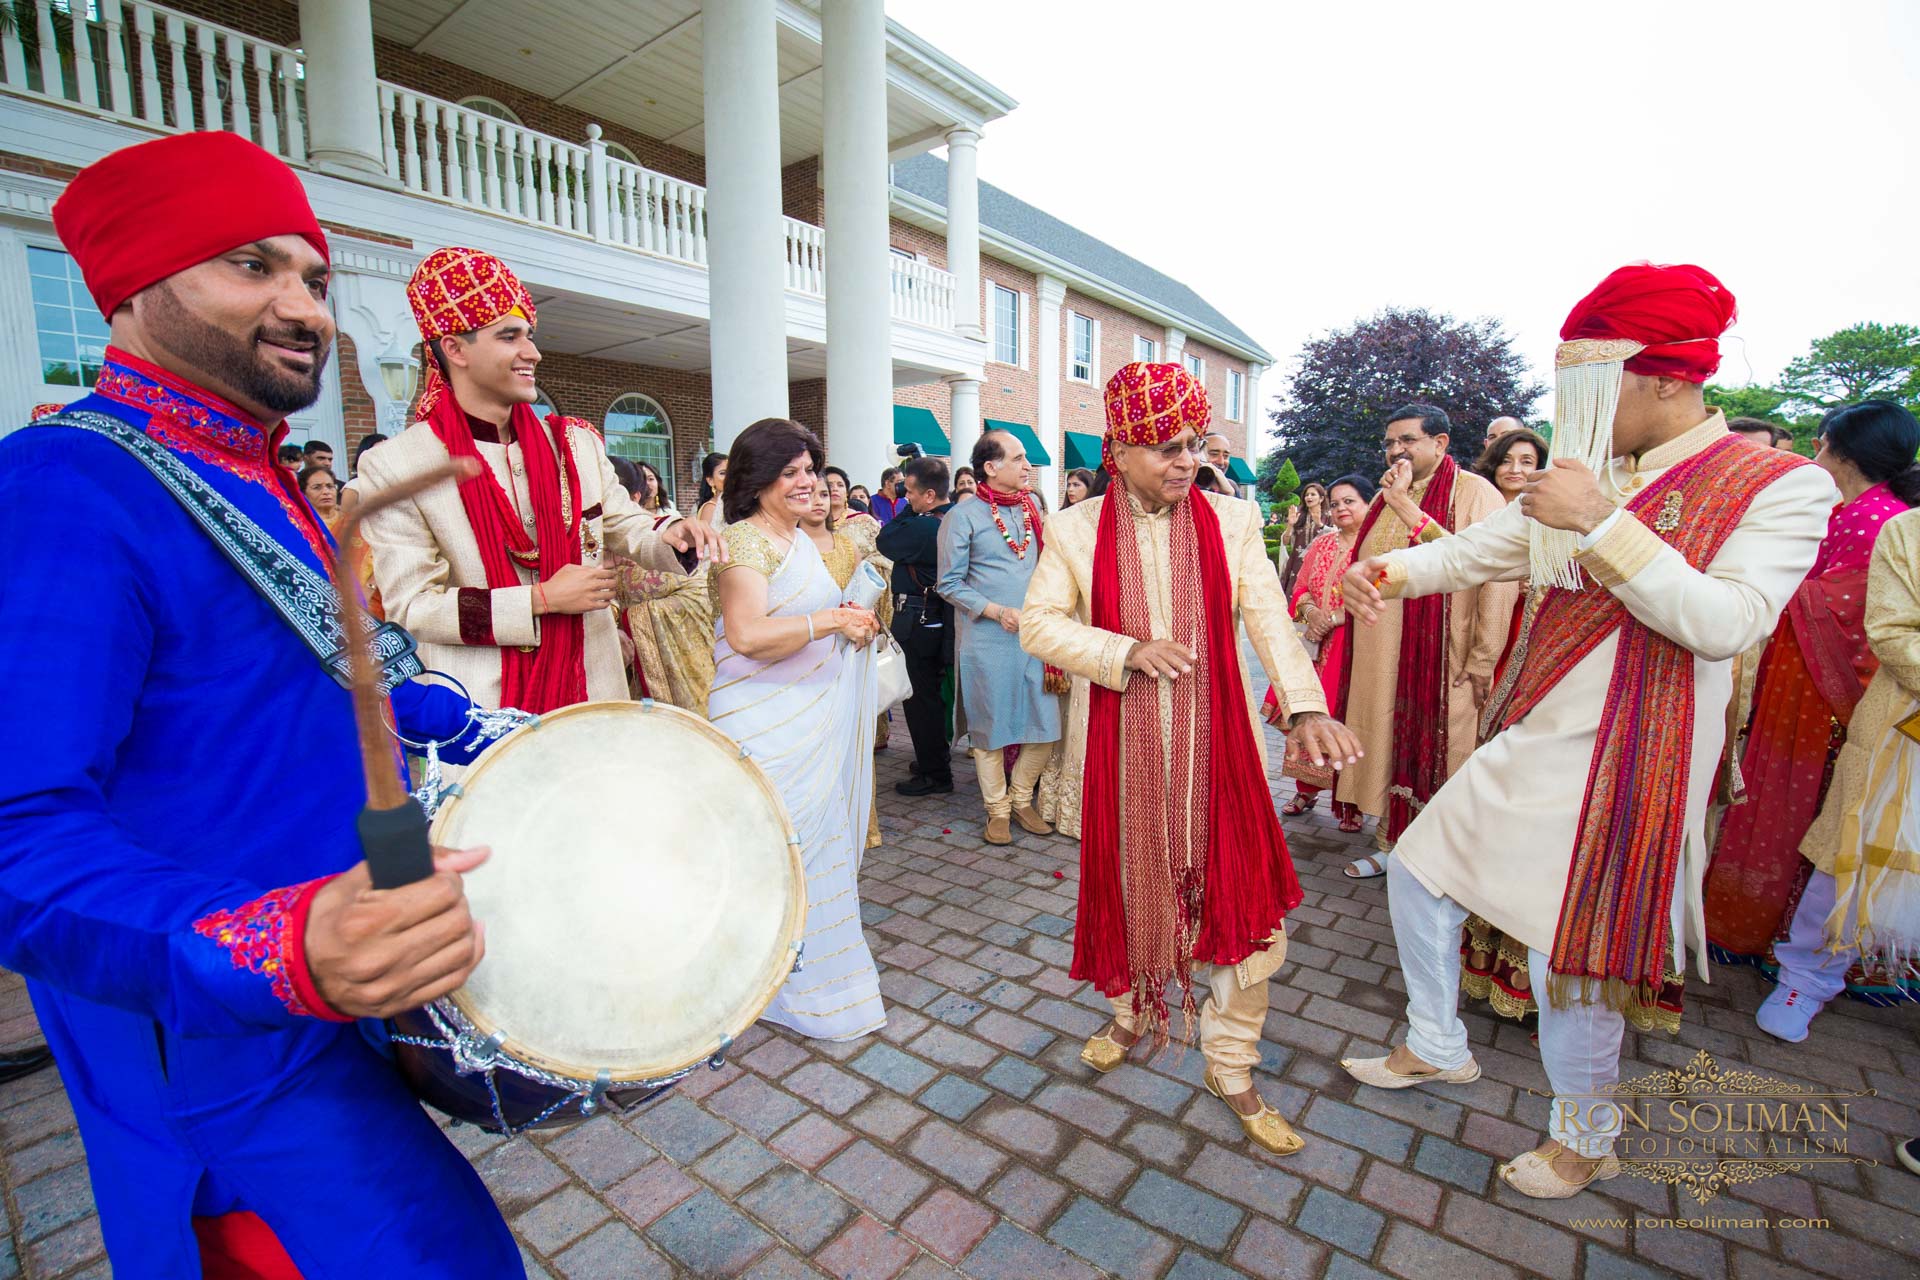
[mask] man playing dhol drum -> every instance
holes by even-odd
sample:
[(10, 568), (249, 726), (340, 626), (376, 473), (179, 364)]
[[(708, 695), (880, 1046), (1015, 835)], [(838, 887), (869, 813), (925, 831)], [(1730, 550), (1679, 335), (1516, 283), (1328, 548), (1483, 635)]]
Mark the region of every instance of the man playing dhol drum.
[[(324, 580), (331, 540), (275, 456), (287, 415), (315, 401), (332, 339), (326, 241), (296, 174), (264, 151), (228, 132), (174, 135), (114, 153), (79, 173), (54, 208), (54, 221), (112, 331), (97, 387), (58, 418), (0, 440), (0, 660), (0, 739), (12, 745), (0, 778), (0, 963), (24, 974), (79, 1122), (112, 1268), (118, 1276), (518, 1277), (518, 1249), (482, 1183), (350, 1020), (386, 1017), (458, 988), (484, 952), (460, 880), (486, 853), (441, 851), (436, 875), (400, 890), (372, 891), (354, 828), (365, 790), (351, 703), (295, 626), (300, 603), (277, 582)], [(462, 723), (451, 695), (407, 682), (394, 695), (408, 732), (437, 732)], [(288, 750), (298, 751), (301, 786), (284, 786)]]
[(415, 271), (407, 291), (430, 361), (413, 425), (364, 459), (361, 474), (370, 493), (462, 458), (483, 464), (476, 477), (455, 487), (438, 486), (369, 517), (364, 529), (387, 616), (416, 634), (426, 666), (459, 679), (480, 705), (541, 712), (591, 700), (627, 699), (628, 685), (613, 614), (615, 573), (602, 562), (605, 547), (648, 568), (681, 573), (721, 546), (716, 532), (703, 522), (656, 516), (635, 503), (612, 468), (600, 435), (582, 419), (535, 415), (536, 309), (527, 290), (499, 258), (469, 249), (444, 247), (429, 254)]

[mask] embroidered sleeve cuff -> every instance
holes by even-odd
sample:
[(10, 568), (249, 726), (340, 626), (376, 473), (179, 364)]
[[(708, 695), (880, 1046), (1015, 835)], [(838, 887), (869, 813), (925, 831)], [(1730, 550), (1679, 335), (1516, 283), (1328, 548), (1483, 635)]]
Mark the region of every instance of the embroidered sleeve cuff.
[(1317, 681), (1312, 684), (1286, 688), (1277, 695), (1287, 719), (1306, 713), (1330, 713), (1324, 690)]
[(1384, 599), (1398, 599), (1404, 592), (1409, 576), (1405, 565), (1398, 556), (1390, 555), (1384, 558), (1384, 576), (1377, 581), (1376, 585)]
[(471, 646), (495, 646), (492, 615), (492, 593), (484, 588), (458, 588), (456, 592), (458, 623), (461, 644)]
[(1666, 544), (1629, 512), (1620, 511), (1610, 518), (1613, 525), (1575, 558), (1603, 587), (1612, 590), (1626, 583), (1651, 563)]
[(1101, 651), (1097, 679), (1100, 684), (1114, 690), (1124, 692), (1131, 675), (1124, 664), (1135, 642), (1131, 637), (1121, 634), (1115, 634), (1108, 637)]
[(491, 643), (503, 646), (511, 645), (522, 646), (538, 644), (538, 625), (533, 611), (534, 589), (531, 585), (495, 589), (487, 593), (490, 597), (490, 623), (494, 639)]
[(1421, 527), (1420, 531), (1415, 541), (1415, 545), (1420, 545), (1433, 541), (1446, 535), (1447, 531), (1440, 521), (1429, 518)]
[(315, 989), (304, 955), (304, 933), (314, 894), (332, 877), (325, 877), (282, 888), (233, 909), (217, 911), (194, 922), (193, 931), (225, 949), (233, 966), (268, 979), (273, 994), (292, 1014), (332, 1021), (352, 1021), (328, 1007)]

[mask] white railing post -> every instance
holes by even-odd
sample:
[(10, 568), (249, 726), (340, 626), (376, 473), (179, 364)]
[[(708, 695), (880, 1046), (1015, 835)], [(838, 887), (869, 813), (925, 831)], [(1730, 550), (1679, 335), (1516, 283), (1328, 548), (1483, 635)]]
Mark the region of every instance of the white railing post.
[(481, 181), (479, 129), (475, 127), (476, 117), (456, 107), (449, 106), (448, 111), (458, 125), (460, 148), (464, 156), (464, 202), (477, 207), (484, 207), (486, 203), (486, 190)]
[(87, 17), (88, 7), (84, 0), (73, 0), (70, 16), (70, 25), (75, 74), (75, 99), (85, 106), (98, 108), (99, 104), (98, 89)]
[(500, 211), (505, 211), (504, 192), (501, 179), (498, 134), (498, 122), (491, 116), (483, 116), (477, 121), (483, 171), (486, 179), (484, 201), (487, 205)]
[(128, 73), (128, 61), (123, 43), (123, 21), (121, 0), (100, 0), (100, 19), (104, 34), (108, 66), (109, 108), (118, 115), (131, 115), (131, 85)]
[(62, 72), (53, 21), (51, 0), (32, 0), (39, 43), (38, 59), (42, 81), (42, 93), (55, 98), (64, 96)]
[(252, 138), (252, 121), (246, 87), (245, 45), (241, 37), (230, 33), (226, 36), (225, 45), (228, 75), (230, 130), (242, 137)]
[(445, 175), (440, 147), (439, 137), (441, 110), (433, 100), (426, 100), (422, 114), (422, 132), (425, 151), (424, 164), (426, 187), (428, 193), (435, 196), (445, 196)]
[(571, 229), (578, 233), (590, 235), (593, 216), (593, 197), (588, 187), (588, 168), (591, 157), (585, 150), (570, 145), (567, 149), (570, 191), (561, 193), (561, 198), (571, 200)]
[(253, 43), (251, 47), (252, 60), (254, 64), (259, 135), (260, 144), (276, 155), (286, 155), (280, 137), (278, 114), (275, 102), (273, 68), (273, 51), (265, 43)]
[(187, 62), (187, 30), (184, 20), (177, 15), (168, 14), (165, 21), (165, 30), (168, 44), (172, 91), (172, 119), (168, 123), (178, 130), (191, 130), (194, 126), (194, 114)]
[(201, 128), (211, 132), (223, 128), (221, 109), (218, 97), (215, 42), (217, 37), (212, 29), (203, 24), (196, 24), (194, 29), (196, 49), (198, 53), (201, 82), (200, 104), (201, 108)]
[(384, 83), (380, 83), (377, 90), (377, 106), (381, 141), (382, 155), (389, 178), (397, 184), (401, 182), (402, 174), (400, 160), (397, 150), (393, 122), (395, 91)]
[(606, 150), (602, 128), (598, 123), (590, 122), (586, 128), (587, 140), (586, 192), (587, 200), (587, 231), (597, 242), (606, 243), (612, 241), (611, 218), (617, 206), (610, 189)]
[(160, 81), (154, 49), (154, 12), (140, 0), (132, 0), (134, 20), (133, 27), (141, 94), (140, 118), (148, 123), (157, 125), (165, 123)]
[(416, 96), (410, 93), (405, 93), (399, 96), (400, 116), (398, 127), (402, 132), (403, 138), (401, 147), (404, 171), (404, 185), (410, 190), (424, 190), (420, 156), (416, 133), (419, 113), (419, 102)]
[(300, 95), (301, 77), (297, 74), (300, 60), (292, 52), (281, 52), (277, 55), (278, 81), (282, 117), (285, 121), (288, 157), (296, 163), (304, 163), (307, 159), (306, 139), (302, 116)]
[(563, 220), (564, 197), (554, 190), (556, 182), (554, 175), (561, 165), (561, 153), (553, 142), (543, 135), (536, 135), (533, 141), (533, 172), (537, 180), (537, 218), (544, 224), (558, 225)]

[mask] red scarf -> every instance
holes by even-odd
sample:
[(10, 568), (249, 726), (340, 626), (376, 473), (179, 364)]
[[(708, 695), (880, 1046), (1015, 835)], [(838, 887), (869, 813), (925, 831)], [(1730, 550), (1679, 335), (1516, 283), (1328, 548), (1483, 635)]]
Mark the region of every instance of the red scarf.
[[(1549, 589), (1538, 604), (1488, 713), (1502, 732), (1522, 718), (1583, 659), (1618, 629), (1620, 637), (1590, 769), (1550, 961), (1549, 998), (1557, 1008), (1590, 1001), (1596, 989), (1610, 1008), (1652, 1013), (1658, 1006), (1671, 956), (1671, 900), (1683, 850), (1694, 723), (1694, 654), (1633, 617), (1617, 596), (1586, 579), (1580, 591)], [(1700, 572), (1711, 563), (1762, 488), (1808, 460), (1781, 451), (1757, 450), (1732, 435), (1665, 472), (1625, 505)]]
[[(480, 551), (489, 590), (522, 586), (519, 569), (533, 570), (536, 582), (547, 582), (565, 565), (582, 563), (580, 482), (564, 419), (556, 414), (541, 423), (528, 404), (515, 404), (508, 424), (520, 446), (535, 522), (534, 534), (530, 539), (512, 500), (479, 453), (466, 415), (434, 369), (429, 369), (421, 400), (422, 416), (453, 459), (468, 458), (479, 464), (479, 475), (460, 484), (461, 500)], [(583, 615), (549, 612), (541, 617), (539, 643), (530, 649), (501, 645), (501, 705), (539, 713), (587, 700)]]
[[(986, 482), (976, 487), (976, 496), (999, 508), (1019, 507), (1024, 511), (1028, 529), (1031, 531), (1032, 547), (1036, 560), (1044, 545), (1042, 517), (1037, 504), (1029, 492), (1021, 491), (1011, 494), (1002, 493)], [(1062, 669), (1049, 664), (1043, 664), (1043, 687), (1045, 692), (1053, 694), (1066, 693), (1070, 687)]]
[[(1396, 841), (1447, 778), (1448, 718), (1450, 684), (1446, 667), (1450, 642), (1450, 595), (1443, 593), (1404, 601), (1392, 723), (1392, 753), (1386, 835)], [(1419, 511), (1451, 532), (1454, 526), (1451, 499), (1458, 468), (1452, 458), (1444, 456), (1422, 495)], [(1355, 556), (1360, 556), (1370, 533), (1386, 507), (1383, 496), (1375, 500), (1357, 536)], [(1340, 705), (1349, 706), (1355, 633), (1349, 632), (1345, 649)]]
[[(1217, 515), (1203, 495), (1190, 495), (1171, 510), (1171, 637), (1199, 653), (1198, 671), (1171, 683), (1173, 759), (1163, 755), (1158, 680), (1136, 672), (1123, 694), (1092, 684), (1084, 778), (1080, 889), (1072, 977), (1089, 980), (1108, 997), (1133, 991), (1135, 1012), (1145, 1011), (1159, 1039), (1167, 1035), (1166, 982), (1179, 980), (1189, 1027), (1195, 1008), (1187, 959), (1232, 966), (1260, 950), (1303, 897), (1271, 799), (1247, 718), (1236, 638), (1232, 583)], [(1118, 483), (1103, 500), (1093, 562), (1091, 625), (1146, 641), (1153, 638), (1131, 503)], [(1124, 814), (1119, 772), (1123, 754), (1130, 774)]]

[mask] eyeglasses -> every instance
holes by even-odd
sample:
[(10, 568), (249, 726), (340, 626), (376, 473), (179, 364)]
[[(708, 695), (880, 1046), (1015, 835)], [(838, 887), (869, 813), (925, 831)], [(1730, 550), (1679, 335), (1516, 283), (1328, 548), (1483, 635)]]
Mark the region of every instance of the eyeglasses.
[(1185, 444), (1175, 442), (1153, 447), (1149, 450), (1161, 458), (1171, 461), (1176, 459), (1183, 453), (1197, 459), (1204, 459), (1206, 448), (1203, 438), (1197, 438)]

